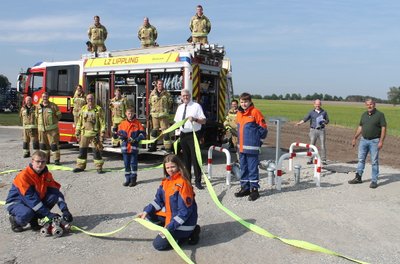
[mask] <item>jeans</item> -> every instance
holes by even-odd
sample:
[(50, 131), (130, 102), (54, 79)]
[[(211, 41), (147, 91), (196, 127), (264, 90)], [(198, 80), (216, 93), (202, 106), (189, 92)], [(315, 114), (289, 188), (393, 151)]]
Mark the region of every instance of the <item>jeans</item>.
[(379, 150), (378, 148), (379, 138), (374, 139), (370, 140), (361, 137), (358, 150), (358, 157), (357, 172), (361, 177), (363, 173), (365, 166), (365, 161), (369, 151), (370, 154), (372, 170), (371, 181), (373, 182), (377, 182), (378, 178), (379, 170)]
[(326, 161), (326, 146), (325, 141), (326, 143), (325, 136), (325, 128), (319, 129), (312, 129), (311, 127), (309, 134), (310, 140), (310, 144), (315, 146), (317, 140), (319, 137), (320, 145), (320, 154), (319, 152), (322, 161)]

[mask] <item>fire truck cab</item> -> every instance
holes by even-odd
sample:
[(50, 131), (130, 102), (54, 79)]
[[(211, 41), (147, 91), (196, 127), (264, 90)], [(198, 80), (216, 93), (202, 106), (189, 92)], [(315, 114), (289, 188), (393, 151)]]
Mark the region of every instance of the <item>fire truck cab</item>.
[[(41, 94), (46, 90), (49, 94), (51, 100), (59, 106), (63, 115), (60, 124), (60, 140), (71, 143), (76, 142), (72, 112), (73, 95), (76, 85), (81, 84), (86, 92), (95, 94), (96, 103), (104, 109), (107, 128), (107, 137), (111, 137), (111, 113), (109, 109), (110, 100), (114, 97), (115, 89), (120, 88), (129, 105), (134, 108), (138, 119), (144, 124), (148, 135), (151, 129), (151, 122), (149, 104), (149, 94), (154, 87), (156, 79), (163, 79), (164, 87), (172, 96), (174, 103), (170, 113), (171, 125), (177, 107), (180, 103), (180, 93), (182, 89), (187, 89), (192, 92), (193, 100), (201, 105), (208, 121), (204, 127), (204, 145), (221, 144), (223, 129), (222, 124), (229, 109), (230, 102), (233, 98), (233, 93), (231, 67), (229, 59), (225, 58), (225, 50), (223, 46), (211, 44), (184, 44), (141, 49), (122, 50), (99, 53), (83, 54), (81, 60), (64, 62), (40, 63), (29, 69), (24, 92), (32, 97), (35, 104), (40, 102)], [(111, 147), (106, 139), (105, 150), (116, 152), (120, 150)]]

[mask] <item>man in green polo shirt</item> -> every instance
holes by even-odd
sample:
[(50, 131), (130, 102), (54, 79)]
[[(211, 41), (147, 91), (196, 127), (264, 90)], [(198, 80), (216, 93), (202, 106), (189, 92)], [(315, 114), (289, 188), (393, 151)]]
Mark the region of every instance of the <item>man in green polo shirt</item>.
[(379, 150), (383, 147), (383, 143), (386, 135), (386, 122), (384, 114), (375, 108), (375, 101), (372, 99), (367, 99), (365, 103), (367, 111), (362, 114), (360, 122), (352, 141), (352, 146), (355, 146), (357, 138), (361, 135), (358, 152), (358, 163), (355, 178), (347, 182), (350, 184), (358, 184), (363, 182), (361, 178), (364, 171), (366, 158), (369, 151), (371, 159), (372, 171), (370, 188), (376, 189), (378, 186), (377, 182), (379, 173)]

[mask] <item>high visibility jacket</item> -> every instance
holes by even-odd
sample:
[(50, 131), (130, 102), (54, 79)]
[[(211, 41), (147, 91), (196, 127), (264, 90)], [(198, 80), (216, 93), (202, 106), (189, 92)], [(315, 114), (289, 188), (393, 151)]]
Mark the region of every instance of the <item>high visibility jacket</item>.
[(112, 112), (112, 120), (113, 124), (118, 124), (122, 122), (126, 117), (125, 112), (126, 112), (127, 106), (126, 98), (120, 97), (122, 98), (118, 99), (115, 97), (114, 98), (110, 100), (110, 105), (109, 105)]
[(16, 176), (13, 182), (6, 201), (6, 205), (10, 205), (14, 203), (21, 203), (30, 208), (42, 217), (49, 216), (50, 211), (42, 202), (47, 194), (55, 194), (59, 197), (58, 201), (58, 205), (61, 211), (68, 208), (64, 200), (64, 197), (60, 190), (61, 185), (55, 181), (52, 175), (48, 170), (47, 167), (38, 175), (32, 168), (30, 164)]
[(157, 215), (165, 216), (165, 228), (171, 231), (177, 230), (186, 231), (193, 231), (197, 223), (198, 214), (197, 213), (197, 205), (194, 198), (193, 188), (187, 180), (178, 172), (174, 175), (170, 177), (169, 176), (163, 179), (156, 193), (155, 200), (143, 210), (149, 214), (156, 212)]
[(148, 26), (143, 26), (139, 29), (138, 33), (138, 37), (140, 40), (142, 45), (154, 45), (158, 35), (157, 31), (155, 27), (149, 24)]
[(77, 115), (81, 109), (86, 103), (86, 99), (84, 94), (80, 94), (77, 92), (75, 92), (73, 99), (73, 111), (74, 115)]
[(240, 106), (237, 115), (237, 124), (239, 144), (239, 149), (240, 153), (254, 154), (258, 154), (262, 144), (262, 140), (266, 138), (268, 130), (267, 129), (267, 125), (263, 116), (261, 112), (252, 105), (244, 111)]
[(88, 105), (84, 105), (80, 111), (78, 121), (76, 127), (76, 132), (77, 132), (84, 136), (88, 137), (100, 135), (100, 133), (104, 133), (105, 131), (105, 122), (104, 117), (103, 110), (100, 106), (96, 105), (91, 109), (88, 108)]
[(24, 129), (37, 129), (38, 125), (37, 127), (36, 109), (36, 106), (34, 105), (33, 104), (30, 108), (25, 105), (21, 107), (20, 113), (20, 117)]
[(101, 24), (97, 26), (94, 25), (90, 26), (88, 32), (88, 36), (92, 44), (98, 45), (102, 45), (106, 39), (108, 34), (107, 29)]
[[(121, 144), (121, 152), (124, 153), (131, 153), (134, 151), (138, 151), (138, 144), (141, 140), (145, 138), (145, 130), (143, 126), (139, 120), (135, 119), (131, 121), (125, 120), (120, 123), (118, 127), (118, 131), (117, 133), (122, 141)], [(130, 140), (129, 140), (130, 138), (135, 141), (134, 142)]]
[(169, 92), (165, 90), (161, 91), (161, 93), (159, 93), (157, 89), (153, 89), (150, 95), (150, 105), (151, 109), (150, 112), (152, 117), (157, 118), (167, 117), (169, 116), (169, 112), (172, 106), (173, 102), (173, 101)]
[(211, 30), (211, 23), (209, 19), (204, 15), (203, 14), (200, 18), (197, 14), (191, 18), (190, 24), (190, 28), (193, 37), (204, 37), (208, 35), (208, 34)]
[(61, 113), (57, 105), (51, 102), (50, 101), (46, 107), (42, 104), (38, 105), (36, 109), (38, 128), (39, 131), (48, 131), (56, 129), (58, 129), (58, 122), (61, 117)]

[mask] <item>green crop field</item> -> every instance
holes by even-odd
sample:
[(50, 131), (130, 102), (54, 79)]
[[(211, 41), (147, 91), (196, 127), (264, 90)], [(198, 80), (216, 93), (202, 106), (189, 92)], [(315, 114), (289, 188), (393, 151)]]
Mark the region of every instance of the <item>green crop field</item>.
[[(260, 109), (267, 119), (274, 117), (283, 117), (290, 121), (300, 121), (309, 111), (313, 109), (313, 101), (283, 101), (259, 100), (255, 100), (253, 100), (256, 107)], [(330, 121), (330, 125), (334, 125), (356, 129), (358, 125), (361, 115), (366, 109), (364, 103), (340, 102), (323, 102), (322, 108), (324, 108), (328, 113)], [(385, 115), (388, 126), (388, 134), (396, 136), (400, 136), (400, 124), (399, 120), (400, 116), (400, 106), (396, 106), (383, 104), (377, 104), (377, 109), (383, 112)]]

